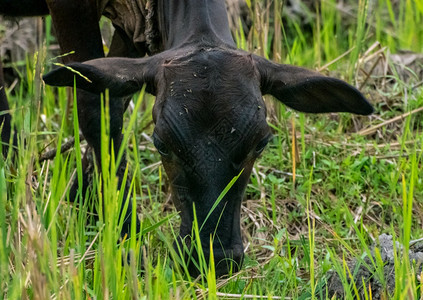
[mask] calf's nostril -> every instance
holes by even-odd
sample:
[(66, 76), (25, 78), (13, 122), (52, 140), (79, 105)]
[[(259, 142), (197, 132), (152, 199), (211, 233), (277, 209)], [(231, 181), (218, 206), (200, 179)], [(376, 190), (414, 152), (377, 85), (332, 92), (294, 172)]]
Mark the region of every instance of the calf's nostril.
[(243, 249), (241, 248), (234, 247), (233, 249), (225, 251), (224, 255), (219, 256), (215, 258), (215, 264), (216, 276), (219, 276), (232, 273), (239, 271), (242, 265), (244, 256)]
[[(180, 258), (187, 268), (190, 276), (195, 277), (201, 274), (206, 274), (210, 266), (210, 245), (203, 244), (202, 251), (201, 249), (202, 257), (199, 253), (198, 249), (195, 248), (196, 243), (190, 244), (192, 243), (189, 237), (182, 238), (180, 236), (174, 244), (174, 247)], [(217, 277), (236, 272), (241, 268), (244, 256), (243, 248), (242, 244), (238, 245), (233, 245), (229, 248), (224, 249), (220, 247), (213, 247), (214, 269)], [(206, 265), (199, 262), (206, 262)]]

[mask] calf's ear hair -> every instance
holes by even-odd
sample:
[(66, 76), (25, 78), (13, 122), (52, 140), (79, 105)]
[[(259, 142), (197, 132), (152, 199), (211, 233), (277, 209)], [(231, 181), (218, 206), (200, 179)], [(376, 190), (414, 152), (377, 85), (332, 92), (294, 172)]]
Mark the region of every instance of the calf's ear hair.
[(156, 75), (161, 61), (154, 56), (152, 57), (136, 59), (130, 58), (102, 58), (91, 60), (81, 63), (72, 63), (54, 70), (43, 76), (44, 83), (54, 86), (68, 86), (73, 87), (75, 79), (77, 87), (92, 93), (99, 94), (108, 89), (110, 96), (117, 97), (121, 97), (128, 96), (142, 89), (143, 84), (146, 83), (149, 91), (154, 91), (154, 84)]
[(262, 94), (270, 94), (288, 106), (298, 111), (312, 113), (343, 112), (349, 112), (362, 115), (370, 115), (373, 111), (373, 107), (360, 92), (354, 87), (339, 79), (324, 76), (316, 72), (302, 68), (288, 65), (277, 64), (258, 56), (253, 55), (253, 60), (260, 75), (260, 81)]

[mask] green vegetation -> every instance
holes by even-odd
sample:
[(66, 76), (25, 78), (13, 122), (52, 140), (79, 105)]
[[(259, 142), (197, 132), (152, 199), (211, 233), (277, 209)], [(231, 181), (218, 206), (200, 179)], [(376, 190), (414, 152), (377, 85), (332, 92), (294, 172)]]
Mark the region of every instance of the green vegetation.
[[(422, 109), (423, 105), (422, 72), (423, 60), (413, 59), (412, 52), (423, 53), (423, 2), (410, 0), (344, 1), (343, 6), (334, 0), (323, 0), (314, 8), (301, 2), (299, 11), (286, 6), (283, 0), (248, 2), (253, 27), (247, 35), (242, 29), (236, 33), (238, 46), (278, 61), (308, 67), (343, 79), (360, 88), (376, 108), (374, 116), (362, 117), (347, 114), (305, 115), (290, 110), (272, 99), (267, 98), (269, 121), (275, 137), (256, 164), (246, 194), (241, 217), (246, 255), (242, 271), (227, 278), (215, 279), (213, 266), (201, 265), (204, 275), (196, 279), (187, 276), (186, 268), (171, 261), (180, 261), (172, 247), (179, 224), (179, 217), (169, 200), (168, 183), (157, 152), (147, 137), (153, 130), (151, 115), (154, 98), (142, 92), (133, 97), (133, 106), (126, 112), (124, 146), (127, 152), (131, 193), (142, 221), (142, 235), (118, 244), (120, 222), (118, 208), (124, 199), (113, 173), (115, 156), (121, 158), (124, 153), (102, 153), (103, 170), (112, 170), (99, 174), (96, 170), (91, 193), (77, 205), (69, 203), (67, 195), (74, 179), (82, 180), (81, 149), (87, 144), (79, 138), (75, 104), (67, 89), (44, 86), (40, 77), (55, 61), (45, 46), (52, 43), (48, 17), (44, 42), (35, 56), (28, 56), (20, 84), (8, 90), (14, 124), (19, 132), (18, 154), (12, 164), (12, 152), (6, 160), (0, 159), (0, 299), (33, 299), (273, 299), (329, 299), (326, 284), (330, 268), (340, 274), (347, 298), (373, 299), (371, 284), (364, 292), (349, 280), (356, 270), (346, 267), (352, 259), (365, 262), (375, 270), (373, 275), (383, 285), (382, 299), (416, 299), (422, 296), (419, 268), (408, 260), (409, 242), (423, 236), (422, 222), (423, 206), (423, 131)], [(369, 261), (373, 241), (386, 232), (405, 247), (395, 253), (395, 288), (390, 291), (378, 250)], [(40, 155), (49, 150), (58, 149), (75, 135), (75, 146), (71, 150), (40, 162)], [(400, 54), (410, 62), (405, 68), (400, 68), (390, 53)], [(107, 146), (107, 108), (104, 113), (103, 142)], [(94, 204), (102, 215), (92, 216)]]

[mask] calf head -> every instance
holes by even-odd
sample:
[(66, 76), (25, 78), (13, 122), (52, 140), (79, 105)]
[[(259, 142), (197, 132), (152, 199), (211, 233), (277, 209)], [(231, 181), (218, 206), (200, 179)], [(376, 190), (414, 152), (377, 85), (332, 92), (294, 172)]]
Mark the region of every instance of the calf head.
[[(163, 164), (171, 183), (174, 202), (181, 216), (180, 238), (174, 243), (182, 249), (190, 249), (193, 221), (195, 217), (201, 230), (200, 237), (205, 257), (209, 257), (211, 237), (217, 275), (226, 274), (231, 266), (235, 271), (242, 264), (243, 248), (240, 230), (240, 206), (253, 164), (272, 136), (266, 121), (266, 109), (261, 95), (270, 93), (286, 105), (299, 111), (315, 113), (330, 112), (349, 112), (365, 115), (373, 111), (372, 107), (357, 89), (338, 79), (327, 77), (305, 69), (287, 65), (276, 64), (265, 59), (239, 50), (212, 48), (189, 48), (178, 51), (167, 51), (152, 57), (139, 59), (117, 58), (105, 58), (70, 64), (68, 68), (60, 68), (44, 76), (45, 83), (58, 86), (73, 86), (75, 76), (77, 87), (96, 93), (102, 93), (107, 87), (111, 96), (127, 96), (139, 90), (146, 83), (147, 90), (156, 95), (153, 118), (156, 125), (153, 136), (155, 145), (162, 157)], [(239, 177), (218, 204), (214, 205), (219, 196), (231, 180), (239, 174)], [(198, 273), (194, 263), (188, 266), (192, 275)], [(70, 68), (86, 76), (90, 82), (70, 70)]]

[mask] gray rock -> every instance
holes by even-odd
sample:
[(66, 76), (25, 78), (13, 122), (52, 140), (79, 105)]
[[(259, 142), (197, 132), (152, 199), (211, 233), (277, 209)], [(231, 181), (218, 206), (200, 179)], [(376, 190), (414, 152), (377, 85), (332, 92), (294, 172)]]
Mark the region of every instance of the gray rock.
[[(372, 259), (368, 255), (363, 255), (363, 259), (356, 259), (347, 264), (354, 277), (354, 282), (359, 292), (361, 298), (364, 298), (364, 288), (368, 291), (370, 285), (373, 299), (386, 299), (394, 292), (395, 284), (395, 265), (393, 239), (391, 235), (384, 234), (380, 235), (378, 244), (372, 245), (371, 255)], [(338, 298), (344, 298), (346, 294), (341, 279), (335, 270), (331, 271), (327, 286), (330, 298), (334, 295)], [(423, 242), (411, 242), (409, 253), (410, 264), (416, 265), (417, 269), (415, 274), (420, 274), (422, 270), (423, 254)], [(375, 250), (377, 247), (384, 265), (383, 272), (385, 283), (384, 285), (378, 275), (372, 261), (376, 261), (375, 256)], [(396, 250), (397, 256), (401, 256), (404, 248), (402, 244), (396, 241)], [(354, 293), (351, 281), (349, 280), (350, 288), (353, 295)]]

